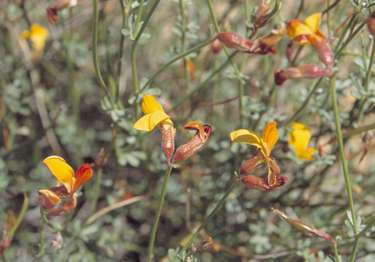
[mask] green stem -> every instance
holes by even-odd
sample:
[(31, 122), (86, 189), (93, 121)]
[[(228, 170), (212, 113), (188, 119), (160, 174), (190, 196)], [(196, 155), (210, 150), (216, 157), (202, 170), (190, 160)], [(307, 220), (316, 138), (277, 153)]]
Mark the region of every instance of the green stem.
[(197, 92), (204, 88), (207, 84), (213, 77), (220, 72), (231, 62), (231, 58), (235, 56), (237, 53), (237, 51), (236, 51), (232, 53), (224, 63), (215, 70), (204, 80), (198, 85), (187, 95), (182, 98), (173, 105), (172, 110), (172, 111), (179, 107), (181, 105), (188, 99), (192, 96)]
[(37, 254), (35, 255), (39, 258), (43, 257), (45, 254), (45, 223), (43, 218), (41, 215), (41, 224), (40, 235), (39, 246), (39, 250)]
[[(181, 24), (181, 50), (179, 51), (183, 52), (185, 51), (186, 41), (186, 31), (188, 30), (187, 27), (187, 19), (184, 8), (184, 0), (179, 0), (179, 5)], [(187, 91), (188, 90), (190, 89), (190, 74), (188, 66), (188, 60), (185, 56), (184, 58), (183, 64), (184, 68), (184, 80), (185, 84), (184, 89), (185, 87)]]
[[(352, 191), (352, 184), (350, 174), (349, 175), (348, 163), (345, 157), (343, 138), (340, 120), (340, 112), (338, 107), (336, 89), (336, 78), (332, 76), (330, 83), (330, 94), (332, 101), (333, 112), (335, 117), (336, 135), (337, 140), (339, 145), (339, 156), (341, 164), (345, 182), (345, 186), (348, 199), (348, 203), (351, 213), (353, 228), (354, 233), (356, 236), (358, 232), (357, 225), (357, 221), (356, 212), (354, 206)], [(356, 253), (356, 249), (354, 249), (351, 257), (351, 261), (355, 260)]]
[[(123, 53), (124, 47), (125, 35), (121, 32), (120, 42), (119, 47), (119, 59), (117, 69), (117, 85), (115, 94), (115, 98), (117, 101), (119, 96), (120, 80), (122, 71), (122, 67)], [(124, 29), (126, 25), (127, 18), (126, 13), (126, 8), (124, 2), (124, 0), (119, 0), (121, 8), (122, 20), (122, 25), (121, 29)]]
[[(131, 61), (132, 77), (132, 81), (134, 93), (136, 96), (139, 92), (139, 88), (140, 90), (138, 75), (137, 70), (136, 57), (136, 53), (137, 45), (153, 13), (158, 5), (160, 1), (161, 0), (155, 0), (150, 9), (143, 22), (141, 27), (137, 32), (136, 36), (133, 42), (131, 49)], [(136, 104), (135, 109), (135, 116), (137, 116), (138, 112), (138, 108)], [(139, 16), (138, 16), (139, 18), (141, 14), (140, 13)], [(143, 12), (141, 8), (140, 12), (142, 11)]]
[(233, 179), (231, 184), (212, 210), (209, 214), (207, 214), (200, 225), (194, 230), (192, 234), (189, 235), (186, 239), (181, 245), (184, 249), (188, 249), (194, 241), (198, 233), (205, 227), (207, 223), (216, 213), (223, 205), (228, 196), (230, 195), (235, 187), (237, 180)]
[(170, 166), (164, 176), (160, 195), (159, 204), (156, 216), (153, 225), (150, 237), (148, 251), (148, 257), (147, 262), (152, 262), (154, 257), (154, 248), (158, 227), (160, 218), (163, 207), (164, 206), (165, 198), (167, 190), (167, 185), (173, 168), (174, 167)]
[(356, 255), (358, 251), (358, 250), (360, 235), (357, 235), (355, 238), (354, 244), (352, 250), (351, 256), (350, 258), (350, 262), (355, 262), (356, 260)]
[(24, 200), (22, 206), (18, 215), (15, 223), (10, 230), (8, 235), (9, 239), (13, 239), (14, 235), (16, 231), (19, 227), (25, 216), (29, 203), (29, 201), (27, 196), (24, 192)]
[(366, 92), (366, 94), (364, 98), (362, 98), (359, 107), (358, 120), (360, 120), (362, 118), (367, 100), (367, 96), (369, 84), (371, 76), (371, 72), (372, 66), (374, 60), (375, 54), (375, 39), (373, 39), (372, 42), (371, 53), (369, 63), (368, 65), (364, 83), (364, 88)]
[(165, 64), (153, 74), (151, 76), (149, 79), (143, 86), (137, 94), (138, 95), (142, 92), (154, 81), (155, 81), (155, 78), (161, 73), (169, 66), (175, 62), (196, 51), (199, 50), (205, 46), (206, 46), (211, 43), (212, 39), (208, 39), (206, 40), (179, 54), (174, 57)]
[(92, 198), (91, 213), (94, 213), (96, 210), (97, 205), (100, 194), (101, 188), (101, 183), (103, 175), (103, 173), (102, 169), (99, 169), (97, 173), (98, 173), (95, 180), (95, 184), (93, 190)]
[(341, 262), (341, 258), (338, 251), (337, 243), (334, 243), (333, 246), (335, 257), (336, 262)]
[[(244, 93), (243, 90), (243, 81), (241, 78), (241, 74), (239, 70), (232, 60), (231, 56), (226, 48), (224, 46), (224, 51), (229, 60), (230, 63), (236, 75), (239, 79), (237, 80), (239, 81), (238, 90), (239, 99), (238, 102), (240, 121), (240, 125), (241, 127), (243, 123), (243, 119), (242, 110), (243, 106), (242, 102)], [(213, 7), (212, 0), (206, 0), (209, 10), (210, 16), (215, 28), (216, 33), (220, 33), (221, 31), (217, 20), (214, 11)]]
[(350, 130), (349, 131), (344, 133), (344, 136), (345, 138), (353, 136), (359, 134), (375, 129), (375, 123), (374, 123), (367, 125), (363, 126)]
[(110, 99), (110, 95), (107, 87), (103, 79), (100, 68), (99, 63), (98, 55), (97, 55), (98, 35), (99, 12), (98, 5), (98, 0), (92, 0), (93, 6), (93, 13), (92, 32), (92, 53), (95, 72), (100, 86), (108, 97)]

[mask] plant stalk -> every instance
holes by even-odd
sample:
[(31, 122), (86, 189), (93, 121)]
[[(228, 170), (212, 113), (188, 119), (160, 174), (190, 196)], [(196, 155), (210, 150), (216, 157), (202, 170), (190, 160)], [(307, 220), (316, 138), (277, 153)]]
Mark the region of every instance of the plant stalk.
[(163, 182), (160, 195), (159, 204), (156, 216), (153, 225), (150, 237), (148, 251), (148, 256), (147, 260), (148, 262), (152, 262), (154, 258), (154, 248), (158, 227), (160, 218), (163, 207), (164, 206), (165, 198), (167, 190), (167, 185), (173, 168), (174, 167), (170, 166), (169, 167), (163, 178)]

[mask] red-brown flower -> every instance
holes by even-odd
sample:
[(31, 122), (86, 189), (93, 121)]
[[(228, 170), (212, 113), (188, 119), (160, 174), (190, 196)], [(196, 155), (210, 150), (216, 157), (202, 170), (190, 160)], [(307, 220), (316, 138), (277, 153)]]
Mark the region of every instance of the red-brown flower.
[(177, 163), (183, 161), (187, 159), (202, 148), (209, 138), (211, 134), (212, 130), (211, 126), (207, 124), (203, 124), (197, 121), (192, 121), (185, 124), (184, 128), (188, 130), (192, 130), (196, 132), (196, 133), (191, 140), (184, 144), (179, 146), (176, 151), (173, 158), (172, 162)]

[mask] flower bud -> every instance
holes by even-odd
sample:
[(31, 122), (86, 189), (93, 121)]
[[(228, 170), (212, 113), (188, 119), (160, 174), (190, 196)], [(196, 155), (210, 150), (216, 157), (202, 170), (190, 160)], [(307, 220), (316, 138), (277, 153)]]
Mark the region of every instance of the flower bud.
[(166, 158), (168, 163), (172, 162), (171, 161), (172, 156), (174, 152), (175, 146), (175, 128), (170, 124), (162, 124), (160, 128), (161, 136), (161, 144), (162, 150)]
[(223, 45), (220, 40), (216, 38), (216, 39), (213, 40), (210, 46), (211, 50), (213, 54), (218, 54), (223, 49)]
[(106, 153), (104, 148), (101, 148), (97, 155), (96, 156), (94, 163), (95, 163), (95, 167), (100, 168), (104, 168), (102, 167), (106, 164), (107, 160), (107, 153)]
[(334, 64), (334, 55), (333, 53), (329, 42), (328, 39), (324, 38), (318, 38), (320, 39), (311, 42), (313, 46), (316, 50), (318, 54), (320, 60), (327, 68), (332, 69), (332, 68)]
[(251, 48), (253, 44), (251, 41), (235, 33), (231, 32), (223, 32), (217, 34), (216, 37), (220, 42), (226, 46), (226, 47), (235, 49), (239, 51), (248, 52)]
[(206, 124), (203, 124), (199, 122), (195, 121), (191, 121), (184, 126), (185, 129), (191, 130), (195, 130), (196, 132), (195, 136), (190, 140), (186, 143), (178, 147), (176, 151), (172, 162), (174, 163), (186, 160), (190, 157), (196, 152), (202, 148), (209, 138), (211, 134), (212, 130), (211, 126)]
[(367, 18), (367, 25), (369, 33), (374, 37), (375, 37), (375, 12), (374, 12), (369, 16), (371, 17)]
[(47, 15), (47, 18), (50, 23), (56, 23), (58, 20), (58, 12), (66, 8), (75, 6), (76, 5), (77, 5), (78, 0), (56, 0), (52, 5), (48, 7), (46, 11)]
[(263, 26), (264, 26), (267, 21), (267, 16), (269, 12), (270, 8), (270, 7), (269, 3), (265, 0), (260, 0), (260, 3), (255, 14), (255, 18), (254, 25), (255, 28), (259, 28)]
[(38, 191), (39, 195), (39, 205), (46, 211), (49, 216), (58, 216), (67, 213), (71, 212), (76, 206), (77, 202), (75, 195), (71, 195), (64, 186), (57, 186), (49, 189), (40, 190)]
[(257, 176), (251, 175), (244, 175), (246, 176), (241, 176), (240, 181), (241, 179), (241, 182), (247, 186), (247, 187), (257, 189), (263, 191), (270, 191), (272, 188), (268, 185), (266, 180), (263, 178)]
[(260, 156), (259, 154), (247, 160), (242, 163), (240, 169), (240, 173), (243, 174), (251, 174), (257, 167), (258, 166), (264, 162), (264, 159), (261, 154)]

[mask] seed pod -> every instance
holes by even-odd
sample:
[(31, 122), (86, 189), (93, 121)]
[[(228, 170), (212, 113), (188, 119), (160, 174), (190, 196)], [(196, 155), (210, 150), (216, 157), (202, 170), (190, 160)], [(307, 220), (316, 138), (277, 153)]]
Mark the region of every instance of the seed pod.
[(210, 125), (200, 123), (200, 122), (195, 121), (191, 121), (184, 126), (185, 129), (191, 130), (195, 130), (196, 132), (195, 136), (190, 140), (186, 143), (178, 147), (175, 154), (172, 162), (175, 163), (186, 160), (203, 147), (211, 135), (212, 129)]
[(320, 61), (328, 68), (332, 70), (332, 68), (334, 64), (334, 55), (333, 53), (329, 42), (328, 39), (324, 38), (318, 38), (320, 39), (311, 42), (313, 46), (316, 50), (318, 54)]
[(297, 229), (306, 234), (325, 239), (325, 240), (330, 242), (334, 245), (336, 245), (336, 242), (332, 236), (322, 230), (316, 229), (316, 228), (306, 224), (302, 220), (298, 219), (293, 219), (291, 218), (281, 210), (272, 207), (272, 211), (287, 222), (288, 223), (293, 226)]
[(224, 32), (216, 34), (216, 37), (220, 42), (226, 46), (226, 47), (235, 49), (239, 51), (248, 52), (250, 51), (253, 45), (252, 41), (249, 40), (235, 33), (231, 32)]

